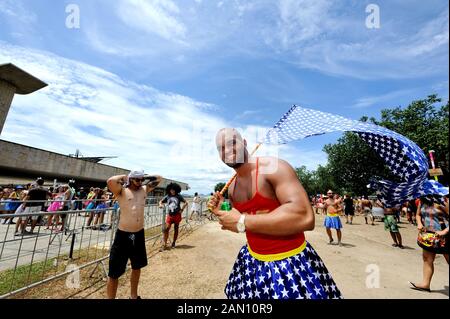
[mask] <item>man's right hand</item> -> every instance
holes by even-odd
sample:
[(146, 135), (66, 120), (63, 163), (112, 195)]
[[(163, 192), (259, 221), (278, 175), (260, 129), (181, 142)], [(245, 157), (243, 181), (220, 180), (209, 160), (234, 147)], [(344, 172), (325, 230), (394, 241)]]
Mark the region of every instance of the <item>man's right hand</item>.
[(224, 200), (223, 194), (222, 196), (220, 193), (221, 192), (216, 192), (210, 199), (207, 204), (207, 206), (210, 211), (216, 215), (220, 209), (221, 206)]

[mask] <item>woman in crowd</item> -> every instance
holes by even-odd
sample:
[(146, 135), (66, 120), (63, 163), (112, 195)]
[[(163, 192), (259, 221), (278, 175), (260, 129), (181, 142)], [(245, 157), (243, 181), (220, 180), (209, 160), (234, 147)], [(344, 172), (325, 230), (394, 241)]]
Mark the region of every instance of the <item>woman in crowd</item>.
[(422, 248), (423, 264), (423, 277), (421, 282), (417, 284), (410, 282), (412, 289), (423, 291), (431, 292), (430, 287), (431, 281), (434, 271), (434, 261), (437, 254), (442, 254), (449, 264), (449, 215), (448, 197), (445, 203), (439, 203), (436, 198), (430, 196), (420, 198), (420, 202), (418, 204), (416, 216), (417, 227), (419, 231), (418, 244)]

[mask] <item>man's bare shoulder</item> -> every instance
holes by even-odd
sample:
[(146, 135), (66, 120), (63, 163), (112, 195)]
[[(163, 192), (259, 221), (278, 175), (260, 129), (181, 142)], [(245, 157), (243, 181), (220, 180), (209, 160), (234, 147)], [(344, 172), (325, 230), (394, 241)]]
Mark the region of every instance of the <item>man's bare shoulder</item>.
[(267, 170), (268, 173), (281, 172), (285, 170), (293, 169), (292, 165), (291, 165), (286, 161), (282, 159), (275, 157), (269, 156), (265, 156), (267, 157), (259, 157), (259, 166), (263, 169)]

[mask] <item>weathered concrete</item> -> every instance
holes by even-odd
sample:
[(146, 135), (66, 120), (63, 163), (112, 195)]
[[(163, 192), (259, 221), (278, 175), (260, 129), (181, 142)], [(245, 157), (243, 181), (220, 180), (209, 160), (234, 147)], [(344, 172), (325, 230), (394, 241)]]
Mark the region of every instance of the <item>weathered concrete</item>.
[[(115, 175), (124, 175), (129, 173), (129, 170), (84, 160), (32, 147), (6, 141), (0, 140), (0, 176), (11, 176), (11, 172), (15, 172), (19, 175), (41, 176), (47, 179), (53, 180), (53, 178), (62, 179), (68, 179), (72, 178), (76, 180), (99, 182), (105, 183), (108, 178)], [(159, 185), (159, 189), (164, 187), (173, 180), (166, 179)], [(184, 191), (188, 189), (188, 185), (177, 181)]]
[(9, 63), (5, 64), (0, 64), (0, 135), (1, 133), (14, 96), (14, 94), (29, 94), (47, 86), (47, 84), (39, 79), (24, 71), (13, 64)]
[[(6, 180), (12, 184), (21, 184), (29, 178), (40, 176), (47, 180), (51, 181), (54, 179), (62, 180), (71, 178), (78, 180), (92, 182), (105, 183), (108, 178), (115, 175), (129, 174), (129, 170), (93, 162), (23, 145), (0, 140), (0, 179)], [(0, 64), (0, 135), (12, 102), (14, 94), (28, 94), (47, 86), (47, 84), (12, 64)], [(166, 187), (172, 180), (164, 179), (158, 188), (158, 193), (162, 193), (162, 189)], [(181, 186), (182, 190), (188, 190), (189, 188), (187, 184), (175, 181)]]
[(39, 79), (19, 68), (10, 62), (6, 64), (0, 64), (0, 81), (6, 82), (15, 87), (17, 91), (14, 93), (23, 95), (32, 93), (43, 88), (47, 86), (47, 84)]
[(0, 80), (0, 133), (1, 133), (11, 104), (15, 93), (16, 92), (16, 88), (8, 83)]
[(86, 180), (99, 181), (104, 181), (112, 175), (126, 174), (130, 171), (119, 168), (97, 163), (90, 162), (60, 154), (55, 153), (27, 146), (0, 140), (0, 167), (9, 169), (18, 170), (35, 174), (40, 174), (50, 176), (54, 175), (69, 178), (81, 178)]

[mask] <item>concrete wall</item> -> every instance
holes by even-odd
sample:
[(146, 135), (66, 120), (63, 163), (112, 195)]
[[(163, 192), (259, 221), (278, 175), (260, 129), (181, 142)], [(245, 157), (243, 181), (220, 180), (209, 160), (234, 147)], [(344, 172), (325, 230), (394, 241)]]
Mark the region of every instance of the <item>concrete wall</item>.
[(55, 175), (63, 177), (78, 178), (95, 181), (104, 181), (108, 178), (114, 175), (127, 174), (129, 171), (119, 168), (91, 162), (27, 146), (0, 140), (0, 167), (27, 172), (51, 176)]
[[(80, 159), (27, 146), (0, 140), (0, 175), (11, 174), (11, 172), (20, 172), (21, 175), (27, 174), (59, 179), (66, 178), (73, 178), (76, 180), (81, 180), (99, 182), (105, 182), (110, 176), (128, 174), (129, 170), (124, 169), (98, 163), (94, 163)], [(171, 180), (165, 179), (158, 187), (165, 187)], [(187, 190), (188, 185), (184, 183), (178, 182), (183, 190)]]
[(9, 111), (10, 107), (12, 101), (16, 90), (14, 86), (11, 85), (4, 81), (0, 80), (0, 134), (1, 134), (7, 115)]

